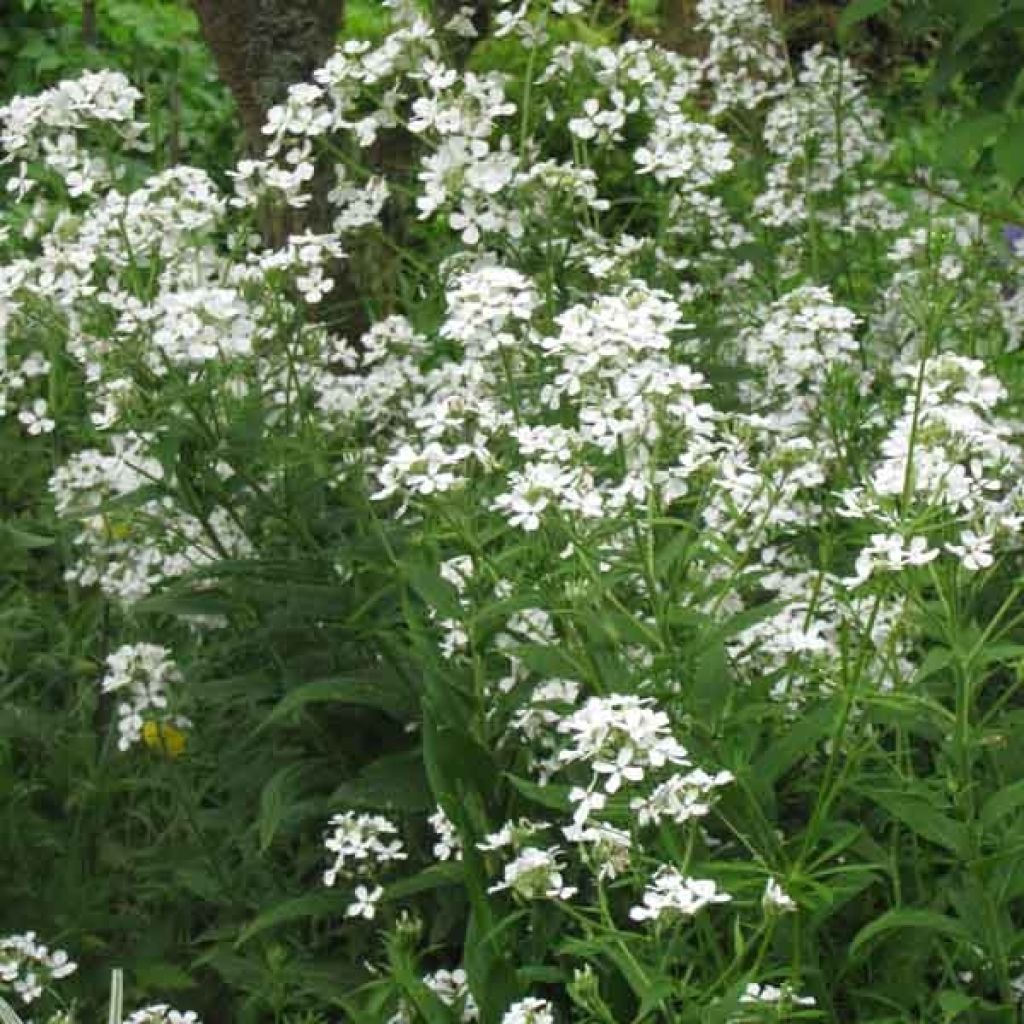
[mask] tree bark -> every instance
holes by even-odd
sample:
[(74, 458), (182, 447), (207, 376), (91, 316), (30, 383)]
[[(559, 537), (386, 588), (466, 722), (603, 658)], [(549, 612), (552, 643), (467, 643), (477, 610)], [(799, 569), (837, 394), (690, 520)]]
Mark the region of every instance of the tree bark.
[(203, 36), (215, 59), (221, 77), (234, 97), (249, 151), (259, 154), (264, 148), (262, 129), (268, 109), (283, 98), (289, 85), (308, 79), (314, 69), (330, 55), (343, 20), (344, 0), (193, 0)]
[(659, 7), (659, 18), (661, 22), (661, 35), (660, 40), (666, 47), (693, 55), (699, 51), (700, 43), (695, 34), (694, 27), (696, 19), (696, 0), (661, 0)]
[(83, 43), (88, 47), (95, 47), (97, 43), (97, 31), (96, 0), (82, 0), (81, 11), (82, 24), (81, 35)]

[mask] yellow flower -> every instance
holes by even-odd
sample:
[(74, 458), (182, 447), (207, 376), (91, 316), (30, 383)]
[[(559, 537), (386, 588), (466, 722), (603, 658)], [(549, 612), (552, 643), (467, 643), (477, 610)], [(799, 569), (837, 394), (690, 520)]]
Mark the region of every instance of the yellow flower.
[(176, 757), (183, 753), (186, 743), (185, 733), (171, 724), (148, 721), (143, 724), (142, 733), (143, 740), (150, 749), (159, 751), (170, 757)]

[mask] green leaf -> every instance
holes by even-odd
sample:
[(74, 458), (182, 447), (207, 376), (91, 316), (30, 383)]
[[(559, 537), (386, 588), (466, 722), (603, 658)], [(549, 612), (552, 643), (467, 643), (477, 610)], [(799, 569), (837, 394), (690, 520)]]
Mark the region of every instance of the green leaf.
[(504, 953), (496, 938), (497, 931), (491, 923), (491, 915), (482, 916), (473, 911), (467, 926), (464, 951), (464, 962), (471, 990), (485, 1020), (499, 1021), (510, 1004), (520, 996), (513, 959)]
[(719, 625), (710, 626), (704, 640), (704, 646), (711, 646), (722, 642), (745, 631), (787, 607), (788, 601), (776, 600), (763, 603), (743, 610)]
[(286, 766), (274, 774), (263, 787), (260, 796), (260, 807), (258, 825), (260, 853), (266, 852), (285, 817), (290, 799), (297, 796), (296, 782), (303, 772), (303, 765), (294, 763)]
[(445, 887), (460, 886), (463, 882), (464, 870), (461, 862), (447, 862), (432, 865), (412, 876), (401, 879), (388, 885), (382, 898), (384, 902), (400, 900), (419, 893)]
[(26, 531), (4, 522), (0, 527), (2, 532), (17, 550), (34, 550), (53, 546), (55, 542), (53, 538), (47, 537)]
[(531, 644), (521, 644), (509, 647), (509, 653), (520, 660), (532, 671), (544, 678), (566, 678), (575, 679), (586, 674), (586, 670), (570, 657), (563, 647), (555, 645)]
[(134, 983), (144, 989), (151, 991), (182, 991), (196, 987), (196, 982), (187, 972), (172, 964), (160, 961), (133, 965), (132, 972)]
[(870, 942), (880, 936), (897, 930), (916, 929), (965, 941), (971, 941), (971, 933), (960, 921), (937, 912), (923, 909), (899, 908), (885, 913), (861, 929), (855, 937), (850, 947), (850, 956), (854, 957)]
[(200, 616), (209, 616), (226, 615), (236, 610), (237, 604), (223, 595), (197, 592), (196, 593), (160, 594), (145, 598), (133, 604), (133, 611), (137, 613), (152, 614), (165, 614), (185, 618)]
[(970, 169), (980, 155), (1002, 132), (1005, 122), (1004, 115), (997, 113), (986, 113), (962, 120), (947, 129), (939, 149), (939, 159), (944, 163), (962, 169)]
[(464, 611), (459, 603), (457, 591), (433, 569), (423, 564), (408, 563), (402, 566), (403, 572), (412, 589), (431, 607), (435, 609), (442, 617), (459, 619), (463, 617)]
[(942, 990), (937, 995), (937, 1001), (946, 1019), (950, 1024), (963, 1014), (978, 1006), (978, 998), (955, 990)]
[(866, 788), (861, 791), (865, 797), (874, 802), (917, 834), (926, 839), (949, 850), (959, 856), (965, 856), (970, 843), (970, 833), (965, 825), (945, 815), (926, 799), (903, 792), (871, 788)]
[(1024, 122), (1010, 122), (995, 144), (992, 153), (995, 170), (1014, 189), (1024, 178)]
[(949, 667), (954, 661), (953, 651), (946, 647), (933, 647), (929, 651), (915, 673), (913, 683), (918, 684)]
[(692, 684), (692, 696), (696, 713), (701, 721), (714, 722), (722, 715), (728, 703), (733, 684), (725, 644), (719, 642), (704, 650), (697, 659)]
[(951, 43), (951, 47), (954, 51), (959, 50), (991, 26), (1001, 20), (1005, 13), (1003, 0), (971, 0), (970, 4), (964, 5), (960, 13), (962, 17), (958, 30)]
[(382, 757), (365, 768), (356, 779), (339, 786), (331, 796), (331, 802), (414, 813), (430, 810), (436, 805), (426, 778), (422, 750), (417, 748)]
[(837, 25), (838, 32), (841, 38), (847, 36), (853, 28), (872, 17), (881, 13), (890, 7), (892, 0), (852, 0), (843, 9), (839, 17)]
[(750, 772), (750, 782), (757, 787), (769, 786), (798, 761), (812, 752), (818, 744), (830, 733), (839, 705), (837, 699), (833, 698), (797, 720), (791, 728), (785, 730), (752, 765)]
[(415, 719), (418, 709), (418, 700), (397, 676), (368, 671), (357, 674), (333, 676), (305, 683), (289, 691), (258, 728), (257, 732), (311, 705), (327, 703), (335, 703), (374, 708), (400, 721)]
[(569, 786), (549, 785), (542, 786), (505, 772), (505, 776), (515, 789), (532, 802), (544, 807), (563, 813), (568, 812), (570, 805), (568, 797)]
[(1002, 788), (987, 799), (981, 809), (979, 817), (982, 827), (991, 828), (1003, 817), (1011, 813), (1024, 805), (1024, 780), (1020, 780)]
[(257, 916), (252, 922), (242, 930), (235, 943), (236, 948), (242, 946), (261, 933), (279, 926), (297, 921), (343, 914), (350, 902), (350, 893), (332, 890), (310, 893), (280, 902)]

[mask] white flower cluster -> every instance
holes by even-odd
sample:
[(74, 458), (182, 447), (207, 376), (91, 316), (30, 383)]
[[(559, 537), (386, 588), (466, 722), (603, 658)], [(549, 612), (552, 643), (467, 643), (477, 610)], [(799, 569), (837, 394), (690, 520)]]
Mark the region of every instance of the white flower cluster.
[(770, 416), (770, 423), (763, 423), (774, 432), (795, 437), (809, 437), (827, 443), (829, 435), (825, 419), (830, 397), (850, 383), (860, 391), (867, 387), (860, 370), (860, 345), (856, 336), (859, 320), (852, 311), (836, 303), (827, 287), (803, 286), (788, 293), (773, 303), (759, 318), (758, 324), (742, 331), (739, 338), (740, 356), (747, 365), (758, 371), (756, 380), (741, 382), (740, 393), (749, 406), (763, 417)]
[(576, 888), (564, 884), (564, 864), (559, 847), (545, 848), (526, 846), (519, 850), (513, 859), (505, 865), (502, 881), (489, 887), (489, 892), (510, 891), (524, 900), (544, 899), (553, 900), (569, 900), (577, 892)]
[(502, 1017), (501, 1024), (555, 1024), (554, 1006), (548, 1001), (535, 997), (527, 997), (511, 1005)]
[(201, 1020), (194, 1011), (179, 1011), (166, 1004), (153, 1004), (135, 1011), (125, 1019), (125, 1024), (201, 1024)]
[(716, 115), (731, 109), (751, 110), (778, 96), (784, 89), (789, 71), (784, 41), (769, 13), (759, 0), (698, 0), (696, 7), (696, 29), (708, 38), (708, 52), (701, 65), (711, 101), (711, 112)]
[[(958, 541), (945, 544), (944, 549), (958, 558), (969, 572), (988, 567), (994, 562), (993, 545), (997, 538), (1017, 537), (1024, 522), (1024, 485), (1021, 480), (1022, 451), (1013, 439), (1018, 428), (995, 411), (1007, 392), (997, 378), (987, 375), (982, 361), (945, 352), (920, 362), (896, 365), (895, 376), (906, 392), (904, 410), (881, 443), (881, 460), (873, 466), (864, 484), (844, 490), (841, 513), (849, 519), (873, 521), (889, 527), (914, 514), (940, 510), (961, 526)], [(872, 533), (870, 543), (859, 552), (852, 582), (857, 586), (877, 571), (897, 571), (906, 565), (925, 565), (939, 555), (939, 548), (921, 536), (907, 540), (898, 532)]]
[(564, 874), (566, 867), (562, 850), (558, 846), (544, 847), (537, 844), (538, 834), (547, 830), (547, 825), (523, 819), (517, 822), (508, 822), (497, 832), (489, 835), (477, 845), (480, 850), (487, 852), (510, 851), (511, 857), (504, 867), (502, 880), (490, 887), (489, 892), (508, 891), (523, 900), (569, 900), (576, 894), (577, 888), (565, 885)]
[[(328, 823), (330, 830), (323, 845), (333, 856), (333, 862), (324, 874), (324, 885), (334, 886), (340, 877), (365, 876), (374, 873), (378, 868), (408, 859), (396, 825), (382, 815), (346, 811), (332, 816)], [(373, 917), (372, 913), (366, 914), (365, 907), (376, 903), (382, 893), (364, 889), (359, 901), (365, 909), (359, 915)]]
[[(754, 210), (767, 225), (782, 227), (804, 224), (811, 215), (841, 230), (891, 230), (902, 224), (902, 216), (876, 187), (870, 173), (888, 157), (888, 148), (881, 126), (881, 114), (868, 99), (863, 76), (845, 59), (828, 55), (819, 47), (806, 52), (796, 81), (768, 111), (764, 129), (764, 144), (776, 160), (767, 173), (765, 190), (754, 202)], [(841, 187), (849, 192), (838, 205), (832, 199)], [(859, 179), (856, 189), (849, 186), (853, 179)]]
[[(727, 902), (714, 857), (751, 854), (715, 832), (713, 809), (734, 776), (689, 756), (701, 736), (713, 760), (717, 722), (690, 723), (696, 684), (675, 655), (710, 636), (737, 700), (766, 693), (782, 725), (837, 688), (858, 644), (865, 690), (907, 685), (919, 644), (903, 584), (993, 568), (1024, 525), (1020, 425), (1004, 416), (1005, 388), (977, 355), (1008, 349), (1024, 321), (1024, 271), (989, 267), (984, 224), (917, 197), (897, 208), (875, 183), (889, 151), (862, 77), (844, 60), (812, 49), (793, 81), (778, 32), (754, 0), (699, 0), (695, 9), (708, 54), (691, 59), (636, 39), (614, 46), (575, 41), (541, 50), (553, 16), (586, 13), (583, 0), (506, 0), (495, 7), (496, 34), (530, 46), (528, 105), (507, 76), (452, 67), (419, 7), (395, 0), (394, 30), (378, 45), (350, 39), (268, 115), (265, 157), (239, 162), (225, 191), (200, 170), (176, 167), (143, 179), (86, 148), (95, 130), (139, 145), (134, 93), (114, 74), (89, 75), (0, 110), (0, 145), (29, 254), (0, 267), (0, 382), (29, 441), (68, 453), (50, 481), (57, 512), (77, 528), (68, 580), (130, 603), (185, 575), (264, 553), (279, 532), (278, 487), (292, 500), (290, 468), (273, 462), (276, 440), (312, 451), (324, 489), (366, 488), (379, 515), (437, 560), (448, 599), (431, 612), (443, 659), (472, 671), (480, 722), (529, 801), (563, 810), (544, 821), (510, 820), (478, 844), (498, 901), (553, 901), (566, 921), (584, 921), (607, 889), (636, 892), (628, 919), (657, 928)], [(412, 243), (382, 318), (356, 340), (315, 319), (337, 286), (333, 271), (402, 202)], [(325, 884), (353, 883), (346, 916), (358, 923), (378, 918), (385, 872), (413, 857), (388, 816), (347, 811), (329, 819)], [(102, 690), (117, 694), (121, 749), (146, 738), (146, 725), (185, 723), (169, 717), (181, 676), (165, 647), (131, 643), (109, 656)], [(863, 229), (890, 261), (881, 302), (846, 308), (831, 260), (862, 258), (852, 234)], [(325, 199), (323, 229), (262, 242), (249, 231), (264, 210), (314, 210)], [(423, 981), (463, 1021), (480, 1017), (462, 969), (429, 973)], [(440, 807), (431, 816), (433, 856), (447, 862), (478, 857)], [(751, 982), (741, 1002), (781, 1015), (813, 1002), (784, 987)], [(359, 166), (373, 145), (390, 132), (407, 134), (409, 165), (393, 172)], [(554, 1024), (554, 1004), (532, 996), (509, 1006), (502, 1024)], [(80, 381), (86, 409), (70, 431), (53, 385), (67, 374)], [(797, 900), (770, 876), (755, 915), (797, 913)], [(732, 120), (762, 125), (770, 166), (763, 177)], [(35, 995), (46, 973), (25, 974), (11, 951), (0, 972)], [(131, 1023), (194, 1024), (195, 1016), (155, 1005)], [(232, 445), (252, 423), (261, 448), (250, 465)], [(467, 4), (444, 29), (467, 38), (477, 32)], [(680, 833), (692, 842), (684, 858), (657, 846)], [(34, 206), (43, 181), (62, 201)], [(415, 1019), (414, 1007), (398, 1006), (396, 1024)]]
[(673, 866), (664, 865), (657, 870), (643, 894), (641, 904), (632, 907), (629, 913), (632, 920), (640, 922), (649, 921), (656, 922), (676, 916), (691, 917), (707, 906), (730, 901), (732, 896), (718, 890), (716, 883), (711, 880), (688, 878)]
[(39, 942), (34, 931), (0, 937), (0, 990), (8, 989), (25, 1005), (33, 1003), (51, 983), (75, 972), (77, 966), (63, 950), (51, 950), (45, 945)]
[(77, 79), (65, 81), (32, 97), (18, 96), (0, 110), (0, 165), (17, 161), (18, 173), (7, 181), (7, 189), (19, 202), (33, 189), (35, 182), (29, 170), (31, 164), (39, 163), (64, 183), (71, 198), (89, 196), (111, 181), (114, 171), (102, 157), (95, 156), (81, 144), (81, 136), (102, 126), (115, 134), (120, 148), (144, 148), (141, 139), (146, 126), (134, 119), (135, 105), (142, 95), (121, 73), (111, 71), (85, 72)]
[(178, 729), (189, 726), (188, 720), (170, 713), (169, 706), (173, 691), (182, 683), (182, 676), (169, 651), (165, 647), (148, 643), (122, 645), (106, 658), (106, 672), (101, 682), (102, 693), (116, 693), (118, 700), (118, 749), (124, 751), (142, 740), (146, 723), (169, 723)]
[(59, 514), (77, 518), (79, 530), (74, 542), (79, 558), (67, 571), (67, 578), (85, 586), (97, 585), (107, 594), (126, 603), (138, 601), (164, 582), (216, 561), (231, 551), (237, 558), (251, 551), (249, 539), (226, 508), (214, 507), (204, 517), (182, 507), (169, 495), (144, 499), (130, 505), (115, 502), (167, 482), (162, 466), (146, 452), (155, 439), (132, 433), (110, 435), (108, 452), (87, 448), (76, 453), (54, 472), (50, 485)]
[[(480, 1019), (479, 1008), (468, 986), (468, 978), (464, 969), (458, 968), (454, 970), (440, 969), (426, 975), (421, 979), (424, 985), (446, 1006), (454, 1010), (461, 1024), (473, 1024)], [(415, 1012), (403, 1001), (396, 1013), (388, 1020), (387, 1024), (413, 1024), (416, 1019)]]
[[(673, 771), (691, 766), (689, 755), (671, 733), (671, 722), (666, 712), (654, 708), (652, 700), (631, 695), (588, 698), (583, 707), (560, 719), (556, 731), (567, 739), (557, 756), (563, 768), (582, 763), (590, 768), (591, 776), (585, 786), (573, 786), (569, 798), (575, 806), (573, 823), (578, 827), (607, 806), (608, 797), (617, 793), (624, 786), (631, 789), (668, 769)], [(713, 776), (697, 769), (681, 774), (673, 774), (642, 796), (634, 797), (631, 803), (641, 824), (651, 824), (666, 819), (680, 823), (708, 814), (713, 790), (733, 780), (730, 773), (723, 772)]]
[(433, 847), (433, 854), (439, 861), (456, 860), (462, 860), (463, 854), (461, 840), (454, 825), (447, 816), (442, 808), (438, 807), (428, 820), (437, 835), (437, 841)]

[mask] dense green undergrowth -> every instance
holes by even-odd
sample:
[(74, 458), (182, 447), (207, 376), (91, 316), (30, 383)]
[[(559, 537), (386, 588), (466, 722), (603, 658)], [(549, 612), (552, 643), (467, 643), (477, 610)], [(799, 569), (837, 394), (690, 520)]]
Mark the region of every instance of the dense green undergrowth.
[[(110, 4), (107, 35), (80, 60), (130, 71), (86, 71), (0, 108), (5, 205), (0, 215), (0, 495), (0, 996), (33, 1021), (102, 1020), (113, 967), (125, 972), (112, 1015), (139, 1024), (235, 1021), (538, 1024), (649, 1022), (1011, 1022), (1024, 992), (1020, 543), (1024, 514), (1020, 347), (1024, 277), (1013, 180), (936, 172), (956, 109), (888, 123), (857, 64), (818, 47), (790, 55), (769, 16), (750, 0), (700, 0), (705, 55), (684, 56), (615, 31), (580, 0), (505, 4), (464, 71), (445, 62), (466, 20), (435, 30), (409, 5), (352, 13), (372, 41), (352, 40), (269, 116), (265, 158), (236, 161), (226, 105), (182, 12), (138, 50), (159, 60), (141, 77), (117, 41), (140, 5)], [(184, 107), (172, 148), (154, 98), (174, 72)]]

